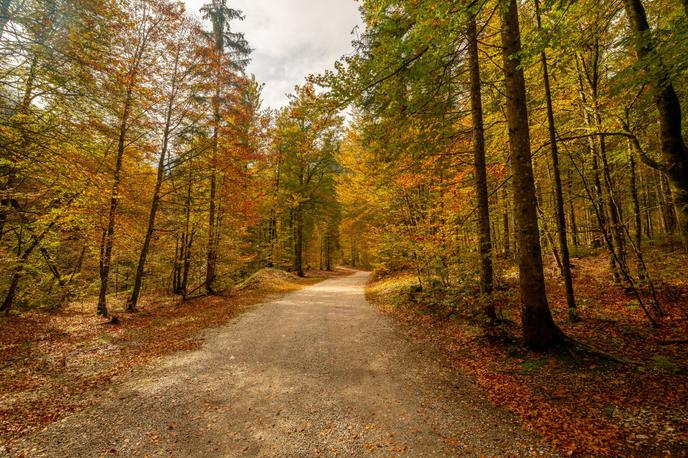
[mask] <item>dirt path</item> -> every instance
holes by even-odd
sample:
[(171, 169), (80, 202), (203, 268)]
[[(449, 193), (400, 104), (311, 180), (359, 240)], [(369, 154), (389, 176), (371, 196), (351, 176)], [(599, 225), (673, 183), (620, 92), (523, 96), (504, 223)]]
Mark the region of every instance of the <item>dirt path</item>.
[(30, 456), (96, 456), (103, 455), (142, 456), (371, 456), (485, 456), (524, 455), (541, 452), (534, 437), (520, 429), (512, 417), (492, 407), (463, 375), (457, 374), (422, 348), (409, 342), (390, 320), (382, 316), (366, 302), (363, 292), (369, 274), (357, 273), (351, 276), (332, 279), (263, 305), (221, 328), (207, 332), (207, 343), (202, 349), (166, 357), (146, 372), (105, 393), (99, 405), (68, 418), (14, 446), (11, 454), (20, 455), (20, 450)]

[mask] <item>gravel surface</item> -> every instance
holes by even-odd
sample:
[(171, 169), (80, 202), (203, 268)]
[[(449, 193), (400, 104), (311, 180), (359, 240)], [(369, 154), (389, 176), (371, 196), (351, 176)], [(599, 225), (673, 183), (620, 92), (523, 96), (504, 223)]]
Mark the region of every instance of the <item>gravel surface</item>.
[(521, 429), (514, 417), (491, 406), (468, 378), (452, 369), (428, 349), (408, 341), (394, 323), (374, 310), (364, 299), (364, 288), (369, 276), (360, 271), (350, 276), (331, 279), (253, 309), (224, 327), (206, 332), (206, 344), (199, 350), (171, 355), (116, 387), (107, 390), (98, 405), (67, 418), (13, 446), (10, 455), (45, 456), (250, 456), (499, 456), (550, 455), (533, 435)]

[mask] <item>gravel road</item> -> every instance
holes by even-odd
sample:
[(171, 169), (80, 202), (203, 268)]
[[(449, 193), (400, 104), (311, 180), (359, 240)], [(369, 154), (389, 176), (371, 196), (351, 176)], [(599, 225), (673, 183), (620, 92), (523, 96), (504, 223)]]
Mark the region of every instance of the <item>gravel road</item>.
[(61, 421), (24, 440), (12, 453), (30, 456), (175, 456), (179, 457), (254, 456), (300, 457), (305, 456), (520, 456), (544, 453), (534, 436), (522, 430), (513, 417), (491, 406), (467, 378), (452, 369), (430, 350), (409, 341), (397, 326), (370, 306), (363, 296), (368, 273), (358, 272), (350, 276), (334, 278), (260, 306), (223, 327), (205, 332), (206, 344), (198, 350), (173, 354), (104, 393), (97, 405)]

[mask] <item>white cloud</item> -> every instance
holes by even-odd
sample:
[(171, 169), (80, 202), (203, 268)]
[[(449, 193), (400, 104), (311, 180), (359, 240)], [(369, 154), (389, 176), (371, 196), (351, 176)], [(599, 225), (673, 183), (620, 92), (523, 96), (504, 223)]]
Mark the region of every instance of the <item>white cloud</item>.
[[(248, 71), (255, 74), (258, 80), (266, 85), (263, 94), (265, 106), (279, 107), (285, 104), (287, 100), (285, 94), (291, 91), (294, 85), (302, 83), (307, 75), (320, 73), (326, 69), (331, 68), (334, 61), (343, 55), (351, 52), (352, 30), (361, 23), (356, 0), (235, 0), (230, 2), (231, 7), (242, 10), (246, 17), (245, 21), (235, 23), (235, 30), (244, 33), (254, 51)], [(185, 0), (190, 11), (197, 11), (206, 0)]]

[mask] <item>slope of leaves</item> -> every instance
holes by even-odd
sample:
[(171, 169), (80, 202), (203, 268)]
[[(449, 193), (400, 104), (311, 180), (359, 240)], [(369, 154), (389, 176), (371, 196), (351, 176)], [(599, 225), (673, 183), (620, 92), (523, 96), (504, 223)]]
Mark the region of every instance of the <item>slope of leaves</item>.
[(662, 285), (660, 297), (669, 314), (659, 329), (650, 328), (636, 303), (618, 287), (600, 279), (609, 278), (606, 257), (576, 259), (576, 285), (582, 322), (574, 324), (568, 323), (565, 295), (558, 278), (548, 277), (549, 296), (555, 319), (569, 336), (602, 352), (614, 355), (620, 362), (580, 353), (545, 354), (531, 352), (520, 345), (516, 322), (520, 320), (516, 286), (513, 280), (494, 295), (505, 323), (491, 330), (483, 325), (478, 294), (437, 291), (417, 293), (412, 275), (397, 275), (377, 280), (370, 285), (367, 295), (383, 310), (404, 323), (410, 335), (450, 355), (460, 369), (473, 376), (492, 402), (518, 415), (527, 427), (540, 433), (544, 440), (564, 453), (579, 456), (654, 456), (667, 453), (682, 457), (688, 445), (688, 353), (686, 345), (667, 343), (685, 339), (688, 329), (688, 284), (670, 276), (686, 258), (678, 253), (653, 264), (659, 267), (668, 284)]

